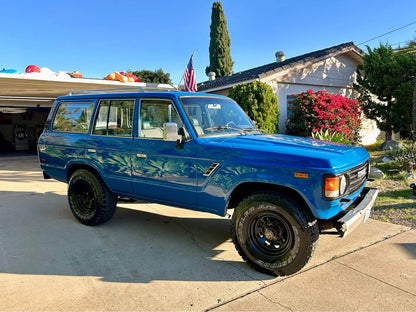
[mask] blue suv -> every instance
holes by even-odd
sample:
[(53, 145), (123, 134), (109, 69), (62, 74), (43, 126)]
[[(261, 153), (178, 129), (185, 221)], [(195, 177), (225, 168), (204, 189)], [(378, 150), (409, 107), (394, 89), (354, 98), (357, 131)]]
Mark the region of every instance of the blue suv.
[(127, 198), (152, 202), (226, 216), (228, 211), (233, 211), (231, 224), (232, 238), (237, 250), (244, 260), (255, 269), (268, 274), (281, 275), (293, 274), (302, 268), (314, 253), (320, 232), (328, 228), (334, 228), (343, 236), (368, 218), (378, 190), (365, 187), (369, 171), (369, 156), (364, 148), (277, 134), (266, 134), (257, 129), (237, 103), (227, 97), (211, 94), (161, 91), (139, 92), (123, 89), (124, 93), (117, 90), (79, 90), (58, 98), (52, 108), (38, 146), (39, 161), (45, 177), (68, 183), (68, 197), (70, 209), (77, 220), (86, 225), (97, 225), (107, 221), (114, 215), (118, 199)]

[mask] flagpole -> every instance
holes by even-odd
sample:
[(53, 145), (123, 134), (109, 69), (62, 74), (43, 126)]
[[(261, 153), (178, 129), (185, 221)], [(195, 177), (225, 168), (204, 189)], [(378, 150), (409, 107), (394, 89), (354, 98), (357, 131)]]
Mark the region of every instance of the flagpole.
[(183, 79), (183, 74), (181, 78), (181, 79), (178, 85), (177, 90), (179, 90), (180, 84), (181, 83)]

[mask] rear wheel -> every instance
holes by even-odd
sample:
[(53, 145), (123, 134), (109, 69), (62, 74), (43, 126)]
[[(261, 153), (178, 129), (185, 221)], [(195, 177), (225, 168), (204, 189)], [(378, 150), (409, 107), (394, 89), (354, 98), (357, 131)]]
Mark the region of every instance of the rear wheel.
[(71, 210), (75, 218), (81, 223), (87, 225), (97, 225), (105, 222), (111, 219), (115, 212), (117, 202), (117, 198), (108, 188), (102, 180), (89, 170), (83, 169), (79, 169), (73, 173), (70, 179), (68, 189), (68, 199)]
[(319, 234), (319, 228), (315, 218), (302, 205), (292, 198), (280, 193), (270, 193), (264, 192), (251, 195), (242, 200), (234, 211), (232, 223), (232, 233), (233, 241), (237, 250), (242, 257), (250, 266), (263, 273), (282, 276), (292, 274), (300, 270), (308, 261), (313, 254), (316, 247)]

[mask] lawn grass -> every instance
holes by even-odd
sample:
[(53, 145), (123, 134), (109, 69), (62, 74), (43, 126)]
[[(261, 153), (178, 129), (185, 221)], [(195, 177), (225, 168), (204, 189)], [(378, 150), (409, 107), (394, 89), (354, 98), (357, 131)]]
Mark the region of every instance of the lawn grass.
[(416, 228), (416, 197), (413, 193), (413, 189), (409, 185), (416, 182), (414, 179), (405, 179), (404, 175), (408, 172), (403, 171), (400, 163), (396, 161), (383, 162), (382, 159), (388, 153), (378, 150), (378, 144), (368, 147), (367, 150), (370, 154), (371, 161), (371, 165), (380, 169), (387, 176), (383, 179), (376, 179), (375, 181), (366, 183), (368, 186), (377, 187), (379, 190), (379, 194), (373, 207), (372, 218), (380, 221), (398, 224)]

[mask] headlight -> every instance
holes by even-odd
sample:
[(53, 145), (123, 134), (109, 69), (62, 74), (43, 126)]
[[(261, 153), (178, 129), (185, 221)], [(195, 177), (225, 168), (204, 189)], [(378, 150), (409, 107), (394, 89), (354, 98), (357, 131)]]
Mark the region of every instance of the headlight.
[(346, 194), (348, 187), (348, 181), (346, 176), (345, 175), (342, 175), (338, 176), (324, 176), (323, 182), (323, 186), (324, 196), (327, 199), (336, 199), (340, 197), (345, 194)]
[(340, 178), (340, 195), (344, 195), (346, 193), (347, 187), (347, 179), (345, 175), (342, 175)]

